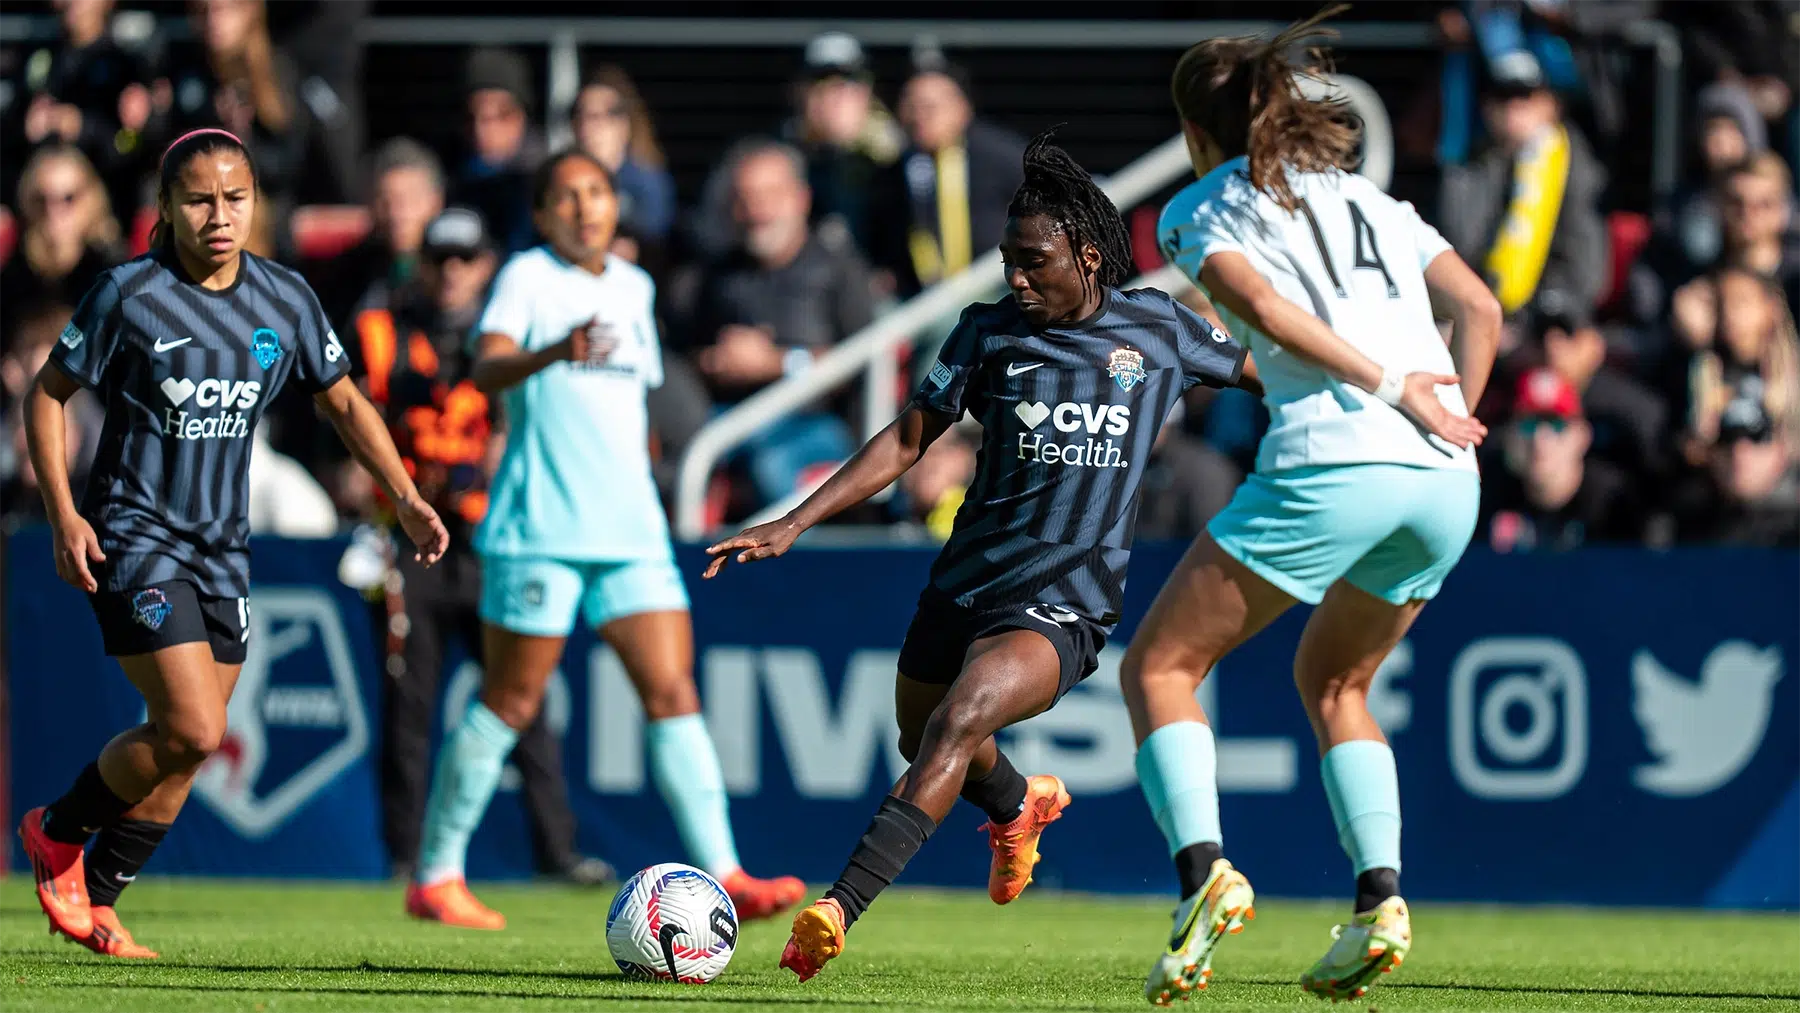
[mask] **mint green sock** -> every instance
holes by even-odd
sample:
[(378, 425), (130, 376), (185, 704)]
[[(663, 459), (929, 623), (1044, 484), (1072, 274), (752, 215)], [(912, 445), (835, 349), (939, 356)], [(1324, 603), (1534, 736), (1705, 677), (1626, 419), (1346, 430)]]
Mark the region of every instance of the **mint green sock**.
[(497, 787), (505, 760), (515, 745), (519, 734), (478, 700), (471, 705), (461, 721), (445, 738), (433, 779), (422, 837), (416, 881), (425, 886), (463, 876), (468, 843)]
[(1195, 843), (1222, 843), (1216, 776), (1216, 745), (1211, 727), (1204, 722), (1186, 721), (1165, 725), (1148, 735), (1136, 753), (1135, 765), (1144, 794), (1172, 855)]
[(647, 743), (653, 779), (671, 813), (690, 859), (710, 875), (721, 878), (740, 868), (730, 821), (728, 802), (717, 752), (701, 715), (697, 713), (651, 722), (647, 730)]
[(1326, 752), (1321, 760), (1321, 774), (1341, 844), (1351, 859), (1357, 875), (1374, 868), (1400, 869), (1401, 818), (1396, 766), (1392, 750), (1384, 741), (1358, 740), (1339, 744)]

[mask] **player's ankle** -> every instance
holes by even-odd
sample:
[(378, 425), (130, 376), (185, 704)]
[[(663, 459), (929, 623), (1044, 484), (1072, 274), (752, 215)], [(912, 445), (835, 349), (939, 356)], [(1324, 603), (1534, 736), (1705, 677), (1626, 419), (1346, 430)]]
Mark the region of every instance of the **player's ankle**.
[(1223, 858), (1222, 845), (1218, 842), (1199, 842), (1186, 846), (1175, 853), (1174, 861), (1181, 888), (1181, 895), (1184, 900), (1201, 890), (1209, 877), (1214, 863)]
[(1354, 912), (1359, 913), (1373, 910), (1388, 899), (1399, 895), (1399, 875), (1397, 870), (1389, 868), (1377, 868), (1367, 870), (1359, 874), (1356, 879), (1356, 895)]

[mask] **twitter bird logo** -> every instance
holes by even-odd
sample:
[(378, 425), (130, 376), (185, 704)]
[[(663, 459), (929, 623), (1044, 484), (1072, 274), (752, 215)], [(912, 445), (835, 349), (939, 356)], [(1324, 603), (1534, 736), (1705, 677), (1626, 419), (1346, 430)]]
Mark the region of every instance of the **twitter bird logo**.
[(1785, 671), (1779, 646), (1762, 649), (1739, 639), (1719, 643), (1704, 660), (1698, 684), (1664, 667), (1648, 649), (1640, 649), (1633, 657), (1634, 714), (1645, 734), (1648, 750), (1659, 759), (1634, 771), (1634, 782), (1649, 794), (1681, 798), (1703, 795), (1731, 781), (1749, 763), (1763, 741), (1771, 712), (1773, 691)]

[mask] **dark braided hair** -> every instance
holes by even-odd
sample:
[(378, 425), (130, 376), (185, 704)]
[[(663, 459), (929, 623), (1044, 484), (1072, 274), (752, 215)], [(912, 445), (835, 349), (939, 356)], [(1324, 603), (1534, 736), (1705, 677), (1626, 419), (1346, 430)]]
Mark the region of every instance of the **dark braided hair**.
[(1100, 254), (1101, 262), (1095, 279), (1101, 286), (1119, 288), (1129, 279), (1133, 261), (1127, 229), (1116, 207), (1087, 172), (1064, 149), (1049, 142), (1056, 127), (1036, 135), (1027, 146), (1023, 159), (1024, 180), (1009, 202), (1008, 216), (1017, 218), (1040, 214), (1053, 220), (1064, 233), (1079, 269), (1082, 246), (1092, 244)]

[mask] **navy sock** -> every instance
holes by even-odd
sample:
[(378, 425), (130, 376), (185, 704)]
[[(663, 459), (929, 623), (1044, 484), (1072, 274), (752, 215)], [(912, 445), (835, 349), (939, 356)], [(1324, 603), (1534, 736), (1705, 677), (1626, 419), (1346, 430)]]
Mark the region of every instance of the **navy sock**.
[(168, 832), (172, 824), (125, 818), (102, 830), (86, 858), (86, 883), (91, 905), (97, 907), (114, 907), (120, 894), (137, 876)]
[(65, 794), (47, 807), (43, 820), (43, 829), (46, 836), (61, 843), (85, 846), (94, 833), (115, 823), (136, 803), (119, 798), (103, 781), (96, 760), (85, 767)]
[(844, 870), (824, 896), (837, 900), (844, 912), (846, 929), (866, 910), (881, 891), (891, 884), (936, 828), (936, 823), (920, 808), (899, 798), (889, 796), (884, 799)]
[(983, 777), (965, 780), (959, 796), (982, 809), (994, 825), (1004, 825), (1014, 820), (1022, 810), (1027, 790), (1027, 780), (1016, 769), (1004, 753), (998, 753), (995, 765)]

